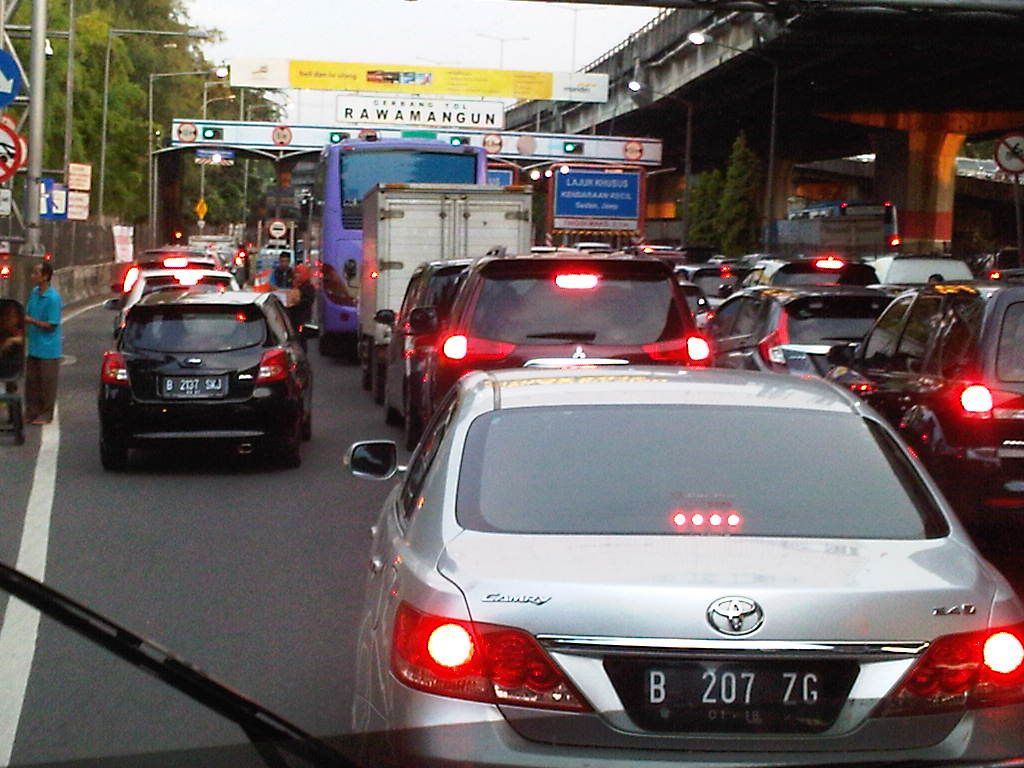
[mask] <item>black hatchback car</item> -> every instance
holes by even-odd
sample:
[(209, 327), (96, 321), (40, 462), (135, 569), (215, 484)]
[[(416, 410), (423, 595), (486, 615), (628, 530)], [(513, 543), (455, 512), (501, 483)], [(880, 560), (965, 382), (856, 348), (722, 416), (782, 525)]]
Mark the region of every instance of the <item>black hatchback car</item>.
[[(101, 431), (100, 452), (103, 467), (113, 470), (126, 468), (130, 448), (171, 447), (186, 441), (214, 441), (233, 446), (242, 453), (264, 448), (287, 466), (299, 466), (301, 440), (311, 437), (312, 373), (300, 339), (279, 301), (272, 294), (240, 292), (218, 294), (173, 291), (150, 294), (129, 311), (115, 350), (104, 353), (98, 401)], [(316, 336), (316, 326), (305, 326), (305, 336)]]
[(876, 319), (889, 304), (889, 298), (881, 291), (866, 288), (833, 286), (829, 287), (798, 286), (787, 288), (747, 288), (733, 295), (720, 306), (705, 329), (712, 336), (715, 366), (781, 373), (823, 375), (828, 371), (827, 355), (836, 343), (860, 340), (870, 329)]
[(947, 283), (916, 288), (897, 297), (858, 345), (834, 347), (829, 356), (835, 366), (827, 377), (860, 395), (896, 426), (929, 469), (949, 499), (966, 516), (984, 510), (1024, 509), (1024, 287), (994, 283)]
[(435, 406), (455, 381), (470, 370), (518, 367), (537, 367), (654, 365), (707, 366), (710, 358), (710, 345), (697, 326), (670, 268), (659, 260), (642, 256), (570, 256), (552, 255), (491, 257), (477, 260), (465, 275), (447, 324), (425, 366), (424, 387)]

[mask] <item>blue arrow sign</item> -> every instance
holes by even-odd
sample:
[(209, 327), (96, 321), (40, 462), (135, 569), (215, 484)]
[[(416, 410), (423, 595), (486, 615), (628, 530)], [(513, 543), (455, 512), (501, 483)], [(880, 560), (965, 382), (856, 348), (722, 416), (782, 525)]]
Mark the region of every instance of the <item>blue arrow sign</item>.
[(0, 51), (0, 108), (4, 108), (11, 103), (20, 92), (22, 84), (22, 77), (16, 61), (8, 51)]

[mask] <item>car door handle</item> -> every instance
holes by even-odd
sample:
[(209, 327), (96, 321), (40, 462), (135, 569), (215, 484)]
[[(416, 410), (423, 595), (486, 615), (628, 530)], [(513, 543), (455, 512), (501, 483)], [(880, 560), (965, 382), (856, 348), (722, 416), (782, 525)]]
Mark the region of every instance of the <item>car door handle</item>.
[(373, 574), (379, 574), (384, 567), (384, 562), (382, 558), (378, 556), (372, 556), (370, 563), (370, 569)]

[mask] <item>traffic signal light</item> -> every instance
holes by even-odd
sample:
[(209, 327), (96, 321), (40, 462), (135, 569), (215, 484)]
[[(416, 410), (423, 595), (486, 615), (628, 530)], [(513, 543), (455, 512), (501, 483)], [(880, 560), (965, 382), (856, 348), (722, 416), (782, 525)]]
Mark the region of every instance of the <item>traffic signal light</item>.
[(224, 128), (212, 127), (207, 126), (202, 128), (202, 139), (207, 140), (224, 140)]
[(470, 136), (452, 136), (449, 140), (451, 145), (456, 146), (468, 146), (470, 143)]
[(329, 136), (329, 140), (331, 144), (337, 144), (349, 138), (349, 134), (341, 131), (331, 131)]
[(563, 152), (566, 154), (582, 154), (584, 146), (582, 142), (574, 141), (565, 141), (563, 144)]

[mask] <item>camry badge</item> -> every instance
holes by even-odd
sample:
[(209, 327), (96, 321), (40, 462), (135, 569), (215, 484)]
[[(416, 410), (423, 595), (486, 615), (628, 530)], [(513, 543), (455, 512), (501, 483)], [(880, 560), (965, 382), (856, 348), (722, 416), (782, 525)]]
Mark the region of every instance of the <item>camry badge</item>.
[(576, 349), (572, 356), (572, 359), (586, 359), (587, 356), (581, 345), (577, 345)]
[(754, 600), (745, 597), (731, 596), (716, 600), (707, 609), (707, 620), (714, 629), (724, 634), (731, 635), (744, 635), (754, 632), (762, 625), (764, 618), (763, 610)]

